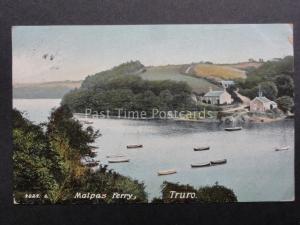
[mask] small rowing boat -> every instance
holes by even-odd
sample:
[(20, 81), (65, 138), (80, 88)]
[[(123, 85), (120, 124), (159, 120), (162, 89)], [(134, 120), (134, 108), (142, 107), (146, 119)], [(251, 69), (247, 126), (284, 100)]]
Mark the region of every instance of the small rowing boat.
[(226, 164), (227, 162), (227, 160), (225, 159), (221, 159), (223, 160), (217, 160), (209, 162), (212, 164), (210, 165), (217, 165)]
[(168, 170), (164, 170), (158, 171), (158, 174), (159, 176), (164, 175), (168, 175), (177, 173), (178, 172), (174, 169), (170, 169)]
[(192, 169), (193, 168), (203, 167), (207, 167), (211, 166), (211, 162), (205, 162), (207, 163), (203, 163), (191, 164)]
[(93, 162), (89, 162), (83, 165), (87, 166), (85, 167), (91, 167), (89, 168), (94, 167), (95, 167), (99, 165), (99, 161), (95, 161)]
[(242, 127), (228, 127), (230, 128), (225, 128), (225, 131), (237, 131), (242, 130)]
[(194, 151), (201, 151), (208, 150), (211, 148), (208, 146), (205, 146), (201, 147), (196, 147), (195, 146)]
[(110, 155), (106, 156), (106, 158), (118, 158), (125, 157), (125, 155)]
[(126, 158), (127, 159), (111, 159), (107, 161), (110, 163), (123, 163), (131, 161), (130, 160)]
[(276, 151), (282, 151), (289, 150), (290, 147), (288, 146), (281, 146), (283, 147), (279, 147), (274, 150)]
[(128, 150), (130, 148), (141, 148), (144, 146), (141, 144), (138, 144), (134, 145), (127, 145)]
[(87, 124), (93, 124), (93, 122), (91, 121), (83, 120), (79, 121), (83, 124), (89, 125)]

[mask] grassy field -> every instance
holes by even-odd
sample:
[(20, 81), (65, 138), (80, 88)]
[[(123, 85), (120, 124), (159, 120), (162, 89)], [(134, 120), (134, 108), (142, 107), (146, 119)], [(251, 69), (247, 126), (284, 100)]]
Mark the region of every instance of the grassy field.
[(242, 63), (231, 64), (227, 66), (231, 66), (231, 67), (239, 69), (244, 70), (248, 68), (258, 68), (264, 63), (258, 62), (240, 62)]
[(196, 76), (200, 77), (204, 77), (211, 78), (216, 80), (237, 79), (244, 79), (246, 78), (246, 74), (245, 71), (228, 66), (219, 65), (205, 64), (196, 64), (193, 69)]
[(195, 92), (199, 93), (203, 93), (208, 91), (210, 87), (214, 90), (218, 90), (221, 88), (217, 86), (202, 78), (193, 77), (188, 75), (181, 74), (180, 72), (182, 68), (182, 65), (168, 65), (166, 66), (147, 67), (147, 69), (145, 73), (140, 74), (140, 75), (143, 79), (152, 80), (166, 80), (183, 81), (187, 82), (192, 88)]

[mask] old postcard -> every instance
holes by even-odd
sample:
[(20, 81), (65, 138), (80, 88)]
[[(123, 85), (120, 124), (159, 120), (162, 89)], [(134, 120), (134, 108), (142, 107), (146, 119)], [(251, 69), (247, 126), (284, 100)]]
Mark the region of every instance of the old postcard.
[(199, 25), (44, 26), (16, 26), (12, 28), (13, 73), (13, 204), (71, 204), (144, 203), (237, 202), (294, 201), (294, 75), (293, 24), (219, 24)]

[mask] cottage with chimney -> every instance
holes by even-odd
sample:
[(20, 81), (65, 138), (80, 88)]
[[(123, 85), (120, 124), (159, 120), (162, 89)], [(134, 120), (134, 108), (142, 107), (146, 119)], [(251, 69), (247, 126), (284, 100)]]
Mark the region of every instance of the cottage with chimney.
[(234, 101), (233, 100), (231, 96), (225, 89), (220, 91), (214, 91), (210, 88), (209, 92), (206, 93), (201, 99), (202, 102), (208, 104), (221, 105), (226, 104), (230, 104)]
[(258, 97), (256, 97), (251, 101), (250, 102), (250, 112), (266, 112), (267, 110), (271, 110), (277, 108), (277, 103), (274, 102), (263, 96), (261, 91), (259, 91)]

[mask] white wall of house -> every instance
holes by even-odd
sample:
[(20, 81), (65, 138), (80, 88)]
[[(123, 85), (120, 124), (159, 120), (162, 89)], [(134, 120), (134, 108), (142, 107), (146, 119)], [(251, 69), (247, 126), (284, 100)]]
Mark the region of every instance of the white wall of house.
[(264, 112), (265, 110), (264, 104), (260, 101), (257, 99), (255, 99), (251, 101), (250, 104), (250, 111), (253, 112)]
[(233, 99), (232, 99), (230, 94), (228, 92), (224, 91), (220, 96), (220, 104), (231, 104), (233, 101)]
[(259, 100), (255, 98), (255, 99), (250, 102), (250, 111), (253, 112), (265, 112), (265, 111), (277, 108), (277, 104), (276, 103), (272, 101), (266, 102), (264, 103)]
[(214, 105), (219, 104), (219, 97), (210, 97), (211, 104), (216, 104)]
[(271, 101), (265, 104), (265, 106), (266, 110), (271, 109), (277, 108), (277, 104), (275, 102)]
[(232, 99), (230, 94), (228, 92), (224, 91), (223, 93), (218, 96), (206, 96), (202, 97), (202, 101), (204, 100), (206, 103), (211, 104), (217, 105), (218, 104), (231, 104), (233, 101), (233, 99)]

